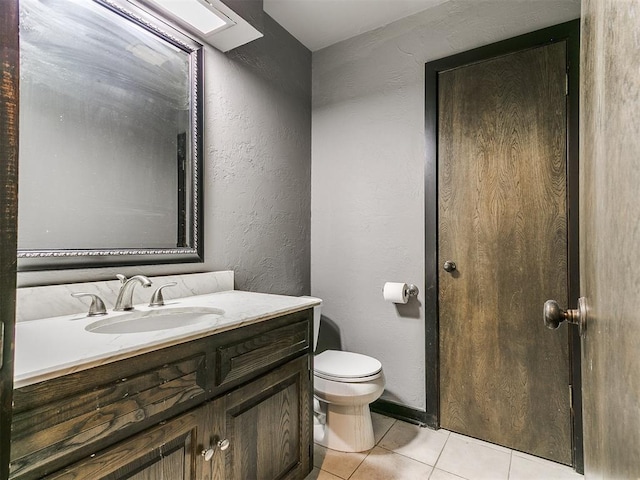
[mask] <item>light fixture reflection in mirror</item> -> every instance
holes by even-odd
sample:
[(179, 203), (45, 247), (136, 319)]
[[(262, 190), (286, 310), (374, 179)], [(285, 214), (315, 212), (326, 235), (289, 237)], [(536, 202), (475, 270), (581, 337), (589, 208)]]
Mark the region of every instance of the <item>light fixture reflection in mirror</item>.
[(229, 18), (223, 17), (221, 13), (215, 14), (213, 8), (210, 4), (202, 2), (198, 0), (151, 0), (155, 3), (159, 5), (162, 9), (166, 10), (172, 15), (194, 28), (202, 34), (206, 36), (228, 27), (233, 23)]
[(127, 4), (126, 9), (110, 0), (21, 0), (21, 41), (19, 197), (19, 217), (18, 252), (20, 270), (97, 266), (109, 264), (130, 264), (202, 261), (199, 178), (201, 139), (201, 50), (198, 44), (167, 27), (158, 28), (151, 17)]

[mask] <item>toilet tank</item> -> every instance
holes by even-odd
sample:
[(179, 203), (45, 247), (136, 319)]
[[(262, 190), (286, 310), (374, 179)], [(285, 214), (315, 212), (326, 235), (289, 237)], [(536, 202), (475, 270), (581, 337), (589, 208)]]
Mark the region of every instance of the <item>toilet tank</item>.
[[(313, 307), (313, 336), (314, 334), (313, 343), (313, 351), (315, 352), (317, 344), (319, 334), (319, 330), (321, 317), (321, 312), (322, 304)], [(307, 298), (315, 300), (322, 302), (320, 298), (308, 296), (303, 296), (303, 298)]]

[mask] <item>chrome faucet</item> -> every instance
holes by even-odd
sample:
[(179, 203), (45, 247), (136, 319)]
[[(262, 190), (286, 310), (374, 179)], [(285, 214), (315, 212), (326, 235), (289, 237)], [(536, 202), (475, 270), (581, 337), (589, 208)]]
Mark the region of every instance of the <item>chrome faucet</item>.
[(122, 284), (114, 307), (114, 311), (125, 311), (133, 309), (133, 293), (135, 285), (138, 283), (147, 288), (151, 286), (153, 282), (143, 275), (136, 275), (124, 281), (121, 276), (117, 277), (122, 281)]

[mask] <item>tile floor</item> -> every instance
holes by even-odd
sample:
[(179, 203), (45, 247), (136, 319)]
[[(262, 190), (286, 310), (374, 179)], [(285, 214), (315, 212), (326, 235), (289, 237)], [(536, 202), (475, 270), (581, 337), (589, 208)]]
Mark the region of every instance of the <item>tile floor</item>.
[(571, 468), (499, 446), (443, 430), (435, 431), (372, 413), (376, 444), (370, 451), (359, 453), (347, 453), (332, 451), (318, 445), (314, 446), (314, 469), (305, 480), (477, 480), (580, 480), (584, 477), (576, 473)]

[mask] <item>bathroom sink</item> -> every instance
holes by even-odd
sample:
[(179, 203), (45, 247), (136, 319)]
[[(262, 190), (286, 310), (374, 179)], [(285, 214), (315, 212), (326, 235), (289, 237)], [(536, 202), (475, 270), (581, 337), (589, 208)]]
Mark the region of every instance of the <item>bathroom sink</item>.
[(122, 334), (147, 332), (178, 328), (211, 321), (224, 314), (223, 310), (210, 307), (162, 307), (151, 310), (126, 312), (120, 315), (107, 317), (93, 322), (85, 327), (88, 332), (106, 334)]

